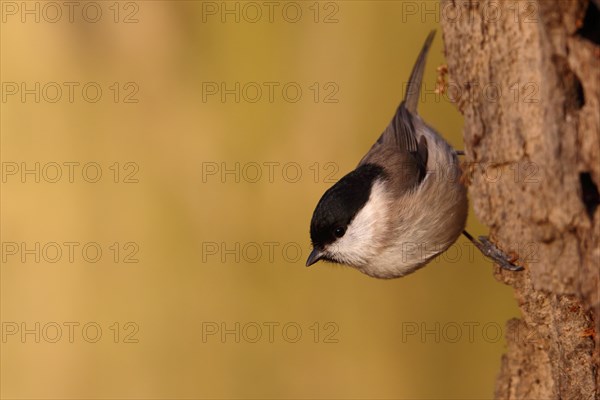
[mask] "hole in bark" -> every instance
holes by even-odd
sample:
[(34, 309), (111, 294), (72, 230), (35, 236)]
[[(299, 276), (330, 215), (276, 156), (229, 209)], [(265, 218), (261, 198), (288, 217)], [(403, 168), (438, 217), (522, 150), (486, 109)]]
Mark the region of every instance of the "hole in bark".
[(574, 90), (576, 105), (577, 109), (581, 109), (585, 103), (585, 97), (583, 89), (583, 87), (580, 80), (578, 79), (576, 75), (574, 75), (575, 79), (575, 86)]
[(600, 45), (600, 12), (594, 1), (590, 0), (588, 4), (588, 7), (583, 21), (583, 25), (578, 29), (576, 33), (581, 36), (589, 40), (597, 45)]
[(597, 186), (592, 179), (590, 172), (584, 172), (580, 174), (580, 179), (582, 190), (582, 200), (586, 207), (587, 212), (590, 219), (592, 219), (596, 209), (600, 203), (600, 195)]

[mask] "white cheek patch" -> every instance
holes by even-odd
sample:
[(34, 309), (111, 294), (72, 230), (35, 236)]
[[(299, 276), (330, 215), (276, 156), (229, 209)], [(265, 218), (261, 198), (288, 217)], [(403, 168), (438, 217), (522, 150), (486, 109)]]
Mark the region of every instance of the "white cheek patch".
[(361, 266), (365, 265), (375, 256), (379, 253), (380, 248), (385, 241), (385, 237), (387, 230), (387, 220), (389, 209), (389, 201), (386, 194), (383, 181), (377, 180), (372, 187), (369, 199), (362, 209), (358, 212), (350, 224), (347, 228), (345, 235), (326, 247), (325, 251), (335, 259), (340, 262), (354, 266)]

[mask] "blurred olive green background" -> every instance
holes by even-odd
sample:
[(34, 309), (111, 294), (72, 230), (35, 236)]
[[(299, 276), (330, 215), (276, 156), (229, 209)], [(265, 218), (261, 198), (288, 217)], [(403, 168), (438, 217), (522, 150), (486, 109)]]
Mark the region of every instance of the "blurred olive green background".
[[(504, 345), (493, 329), (483, 333), (483, 325), (501, 326), (517, 312), (510, 289), (493, 280), (492, 267), (461, 238), (458, 243), (459, 259), (454, 254), (402, 279), (381, 282), (344, 267), (320, 263), (308, 269), (303, 266), (310, 248), (308, 226), (315, 204), (330, 184), (324, 178), (337, 166), (335, 181), (351, 170), (384, 128), (399, 103), (407, 77), (428, 30), (439, 29), (424, 77), (429, 95), (419, 107), (422, 115), (460, 149), (462, 120), (450, 102), (433, 97), (437, 66), (444, 64), (440, 29), (433, 16), (408, 16), (402, 1), (296, 2), (294, 7), (276, 1), (271, 23), (266, 5), (259, 20), (245, 2), (142, 1), (126, 3), (98, 2), (103, 15), (95, 24), (82, 18), (83, 1), (69, 23), (66, 6), (61, 20), (54, 23), (10, 13), (12, 2), (2, 2), (1, 73), (4, 97), (1, 106), (1, 154), (3, 169), (40, 164), (40, 183), (31, 175), (4, 175), (1, 194), (3, 261), (1, 271), (1, 394), (3, 398), (314, 398), (491, 399)], [(102, 88), (102, 98), (93, 104), (82, 97), (82, 86), (93, 81)], [(96, 184), (82, 179), (82, 165), (97, 162), (103, 175)], [(90, 241), (103, 249), (99, 262), (86, 262), (80, 251)], [(33, 95), (7, 94), (12, 82), (33, 89), (40, 82), (40, 102)], [(205, 92), (224, 82), (230, 90), (240, 83), (240, 99)], [(240, 165), (240, 181), (233, 175), (206, 175), (208, 166), (233, 168)], [(40, 263), (33, 254), (12, 253), (11, 242), (32, 250), (39, 243)], [(33, 334), (11, 333), (15, 326), (34, 330), (39, 322), (40, 343)], [(52, 163), (62, 165), (62, 178), (54, 184), (44, 178), (53, 177)], [(223, 7), (240, 7), (240, 21), (226, 14), (221, 22)], [(223, 325), (235, 333), (208, 335), (206, 329)], [(486, 233), (472, 215), (468, 225), (475, 234)], [(47, 262), (55, 256), (51, 243), (56, 241), (64, 252), (56, 262)], [(79, 242), (71, 263), (64, 242)], [(95, 328), (82, 335), (83, 325), (102, 328), (102, 335), (94, 344)], [(79, 162), (71, 184), (65, 162)], [(63, 88), (62, 98), (52, 104), (55, 93), (51, 81)], [(71, 103), (64, 82), (77, 82)], [(297, 23), (288, 22), (283, 14), (290, 20), (299, 6), (302, 14)], [(297, 102), (289, 100), (298, 85), (303, 93)], [(275, 82), (272, 102), (264, 82)], [(263, 88), (262, 97), (252, 102), (256, 95), (254, 82)], [(62, 337), (55, 340), (55, 323), (62, 327)], [(75, 323), (72, 344), (66, 323)], [(262, 165), (261, 178), (253, 184), (256, 168)], [(413, 4), (435, 8), (434, 1)], [(135, 250), (134, 263), (123, 262)], [(265, 163), (274, 166), (271, 180)], [(238, 254), (226, 253), (239, 243)], [(430, 330), (412, 334), (414, 327)], [(286, 162), (296, 167), (283, 172)], [(255, 340), (258, 325), (263, 336)], [(298, 165), (302, 176), (295, 181)]]

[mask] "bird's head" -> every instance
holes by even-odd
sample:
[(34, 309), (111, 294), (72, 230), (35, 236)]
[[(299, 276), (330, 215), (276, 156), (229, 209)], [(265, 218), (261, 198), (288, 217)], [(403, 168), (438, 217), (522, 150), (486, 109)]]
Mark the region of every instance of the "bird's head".
[(324, 193), (317, 205), (311, 220), (310, 232), (313, 249), (305, 265), (309, 266), (321, 260), (340, 263), (359, 268), (366, 264), (380, 246), (380, 236), (386, 225), (387, 199), (385, 188), (386, 174), (382, 167), (374, 164), (364, 164), (345, 176)]

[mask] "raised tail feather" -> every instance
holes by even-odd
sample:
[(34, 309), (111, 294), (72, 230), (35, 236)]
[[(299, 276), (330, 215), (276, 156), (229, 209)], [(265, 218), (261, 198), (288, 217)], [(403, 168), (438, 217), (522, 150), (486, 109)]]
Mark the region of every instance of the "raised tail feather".
[(411, 113), (416, 114), (420, 95), (421, 84), (426, 63), (427, 54), (436, 33), (436, 31), (434, 30), (430, 32), (425, 41), (421, 51), (415, 63), (409, 79), (404, 99), (404, 107)]

